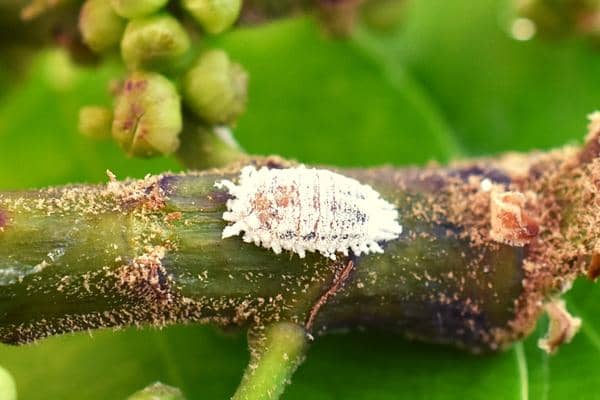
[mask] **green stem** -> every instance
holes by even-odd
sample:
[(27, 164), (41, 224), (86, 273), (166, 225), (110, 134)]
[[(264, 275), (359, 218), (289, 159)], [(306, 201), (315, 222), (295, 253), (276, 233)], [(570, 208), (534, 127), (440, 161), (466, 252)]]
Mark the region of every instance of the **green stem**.
[(184, 129), (180, 136), (181, 143), (177, 152), (177, 157), (182, 164), (187, 168), (197, 170), (202, 170), (210, 168), (218, 168), (234, 162), (242, 160), (248, 157), (240, 147), (236, 141), (228, 127), (211, 127), (204, 125), (188, 114), (185, 117)]
[(241, 382), (232, 400), (259, 400), (278, 399), (283, 392), (291, 377), (298, 367), (303, 362), (308, 346), (308, 336), (304, 328), (296, 324), (282, 322), (266, 327), (264, 332), (259, 333), (259, 338), (255, 338), (255, 342), (250, 342), (252, 356)]
[[(279, 255), (238, 238), (221, 239), (226, 222), (221, 218), (229, 195), (213, 186), (217, 180), (238, 178), (242, 163), (201, 173), (161, 176), (123, 183), (112, 182), (107, 186), (82, 186), (0, 194), (0, 341), (17, 344), (63, 332), (133, 324), (210, 323), (222, 326), (264, 326), (279, 321), (308, 324), (314, 334), (360, 326), (390, 329), (432, 342), (449, 343), (475, 351), (499, 349), (531, 331), (546, 295), (577, 275), (578, 263), (591, 257), (594, 241), (576, 242), (574, 237), (559, 235), (558, 216), (533, 207), (529, 212), (550, 217), (541, 223), (540, 240), (524, 247), (499, 243), (490, 237), (490, 193), (481, 188), (486, 178), (503, 191), (512, 180), (511, 171), (490, 159), (453, 168), (398, 169), (385, 168), (338, 171), (372, 187), (398, 208), (403, 231), (400, 239), (385, 243), (385, 253), (331, 260), (312, 252), (302, 259), (288, 252)], [(577, 232), (577, 226), (595, 229), (597, 209), (587, 195), (577, 197), (598, 174), (594, 170), (569, 172), (560, 166), (562, 161), (549, 156), (539, 165), (533, 165), (531, 179), (516, 178), (510, 190), (536, 190), (540, 206), (564, 211), (571, 232)], [(244, 163), (283, 169), (291, 164), (278, 158), (248, 159)], [(351, 260), (354, 268), (341, 283), (336, 276)], [(562, 187), (572, 191), (568, 198), (558, 197)], [(569, 209), (558, 205), (557, 200), (570, 204)], [(598, 237), (590, 231), (588, 238)]]

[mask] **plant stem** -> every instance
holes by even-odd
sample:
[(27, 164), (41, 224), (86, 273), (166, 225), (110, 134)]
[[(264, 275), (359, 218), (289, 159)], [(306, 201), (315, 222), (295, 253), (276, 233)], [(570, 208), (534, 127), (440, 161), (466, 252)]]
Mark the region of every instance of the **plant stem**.
[(240, 384), (232, 400), (258, 400), (277, 399), (282, 394), (292, 375), (304, 359), (305, 353), (308, 348), (308, 335), (302, 326), (291, 323), (282, 322), (271, 325), (265, 328), (264, 332), (257, 333), (258, 337), (250, 339), (251, 359)]
[[(431, 342), (452, 344), (475, 351), (500, 349), (530, 332), (546, 301), (557, 294), (581, 272), (593, 273), (600, 216), (594, 185), (600, 175), (600, 161), (591, 156), (600, 128), (582, 152), (566, 151), (466, 163), (450, 167), (395, 169), (391, 167), (337, 171), (371, 186), (398, 208), (403, 231), (401, 238), (387, 243), (383, 254), (343, 257), (333, 261), (311, 252), (303, 260), (288, 252), (278, 255), (237, 238), (220, 239), (226, 224), (222, 217), (229, 194), (213, 185), (221, 179), (237, 180), (242, 163), (201, 173), (159, 176), (122, 183), (111, 181), (107, 186), (79, 186), (0, 194), (0, 340), (7, 343), (22, 343), (58, 333), (113, 326), (197, 322), (228, 326), (261, 327), (281, 320), (309, 327), (313, 335), (360, 326), (390, 329)], [(293, 164), (277, 158), (248, 158), (243, 163), (283, 169)], [(510, 200), (493, 210), (498, 194), (506, 194)]]
[[(151, 176), (139, 181), (117, 182), (112, 175), (107, 186), (77, 186), (0, 194), (0, 341), (16, 345), (63, 332), (125, 325), (186, 323), (190, 322), (249, 327), (258, 339), (250, 340), (251, 362), (234, 399), (276, 399), (303, 358), (308, 336), (357, 327), (386, 328), (430, 342), (452, 344), (475, 352), (502, 349), (531, 332), (545, 304), (553, 301), (578, 275), (599, 276), (600, 266), (596, 241), (600, 233), (600, 199), (598, 195), (600, 116), (593, 121), (588, 142), (583, 149), (482, 160), (445, 167), (395, 169), (390, 167), (336, 171), (371, 186), (398, 208), (403, 231), (399, 239), (385, 243), (385, 253), (345, 257), (332, 260), (311, 252), (303, 260), (289, 253), (277, 254), (236, 238), (220, 238), (226, 224), (222, 217), (230, 194), (214, 185), (222, 179), (235, 180), (244, 165), (282, 169), (295, 165), (279, 158), (248, 158), (218, 170), (188, 174)], [(563, 308), (563, 321), (574, 321)], [(563, 325), (572, 335), (576, 327)], [(553, 336), (553, 347), (563, 341)]]
[(180, 136), (181, 144), (177, 152), (177, 157), (182, 164), (187, 168), (197, 170), (202, 170), (210, 168), (220, 168), (232, 163), (238, 161), (248, 158), (236, 141), (228, 127), (209, 127), (201, 123), (196, 119), (188, 115), (186, 115), (183, 131)]

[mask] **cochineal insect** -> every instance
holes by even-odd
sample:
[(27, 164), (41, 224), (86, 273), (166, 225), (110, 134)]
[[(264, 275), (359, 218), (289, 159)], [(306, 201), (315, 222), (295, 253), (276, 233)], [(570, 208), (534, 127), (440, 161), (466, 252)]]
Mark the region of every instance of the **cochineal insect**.
[(394, 205), (381, 198), (380, 194), (372, 188), (353, 179), (324, 169), (307, 168), (303, 166), (283, 169), (270, 169), (263, 167), (258, 170), (253, 166), (246, 166), (241, 171), (238, 185), (226, 179), (216, 183), (216, 187), (227, 188), (232, 198), (227, 201), (227, 210), (223, 215), (223, 219), (232, 223), (223, 230), (222, 237), (227, 238), (243, 233), (243, 240), (271, 249), (277, 254), (284, 250), (289, 250), (304, 258), (306, 251), (319, 253), (334, 260), (338, 252), (347, 256), (350, 249), (355, 255), (384, 252), (380, 242), (396, 239), (403, 232), (398, 220), (398, 212)]

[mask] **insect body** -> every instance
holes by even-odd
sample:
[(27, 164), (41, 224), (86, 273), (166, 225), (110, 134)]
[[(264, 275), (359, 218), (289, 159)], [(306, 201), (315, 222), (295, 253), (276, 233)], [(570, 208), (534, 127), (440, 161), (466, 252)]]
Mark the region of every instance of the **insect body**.
[(369, 186), (347, 177), (324, 169), (310, 169), (303, 166), (284, 169), (268, 169), (264, 167), (257, 171), (252, 165), (242, 169), (238, 184), (225, 180), (216, 183), (217, 187), (227, 188), (232, 198), (227, 201), (228, 211), (223, 214), (224, 220), (234, 223), (225, 228), (221, 234), (224, 239), (244, 232), (243, 240), (268, 248), (279, 254), (283, 249), (293, 251), (303, 258), (307, 251), (316, 251), (335, 260), (336, 251), (348, 255), (349, 248), (356, 254), (384, 251), (377, 242), (395, 239), (401, 234), (402, 228), (398, 222), (398, 213), (395, 206), (381, 198), (379, 194)]

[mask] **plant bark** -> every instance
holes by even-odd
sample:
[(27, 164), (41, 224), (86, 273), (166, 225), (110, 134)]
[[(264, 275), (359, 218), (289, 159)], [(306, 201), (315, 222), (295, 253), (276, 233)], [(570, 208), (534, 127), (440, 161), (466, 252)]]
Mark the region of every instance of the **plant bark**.
[[(59, 333), (112, 326), (198, 322), (227, 326), (263, 326), (279, 320), (306, 326), (315, 334), (360, 326), (390, 329), (427, 341), (452, 344), (475, 351), (500, 349), (530, 332), (545, 302), (551, 301), (580, 273), (593, 274), (597, 250), (599, 164), (596, 131), (582, 151), (568, 149), (545, 154), (511, 155), (493, 160), (479, 160), (447, 167), (335, 170), (370, 185), (398, 207), (404, 230), (400, 238), (386, 244), (384, 253), (330, 260), (311, 252), (304, 260), (290, 253), (277, 254), (236, 238), (220, 239), (226, 223), (221, 219), (228, 193), (213, 186), (220, 179), (235, 180), (245, 164), (281, 169), (294, 164), (278, 158), (249, 158), (225, 168), (199, 173), (152, 176), (142, 180), (95, 186), (76, 186), (0, 194), (0, 340), (7, 343), (23, 343)], [(521, 193), (527, 199), (503, 219), (494, 216), (494, 193)], [(493, 229), (500, 230), (500, 238), (489, 235)], [(338, 281), (342, 271), (347, 274), (343, 282)], [(519, 237), (527, 242), (514, 244)], [(344, 272), (350, 261), (353, 269)], [(502, 232), (508, 233), (503, 244)]]

